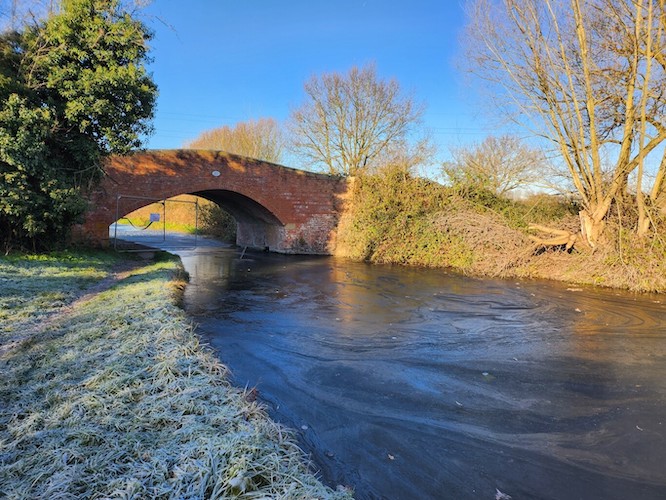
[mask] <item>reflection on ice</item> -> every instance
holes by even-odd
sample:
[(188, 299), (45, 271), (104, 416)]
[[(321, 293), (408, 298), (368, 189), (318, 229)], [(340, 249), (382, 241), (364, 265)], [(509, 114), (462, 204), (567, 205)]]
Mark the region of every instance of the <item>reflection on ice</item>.
[(641, 296), (548, 283), (470, 279), (440, 271), (373, 266), (331, 259), (249, 254), (250, 260), (240, 259), (236, 249), (180, 253), (192, 280), (184, 299), (201, 332), (230, 367), (238, 385), (256, 386), (274, 417), (297, 429), (303, 444), (328, 482), (353, 486), (359, 498), (494, 498), (498, 491), (513, 498), (666, 498), (666, 307), (659, 297)]

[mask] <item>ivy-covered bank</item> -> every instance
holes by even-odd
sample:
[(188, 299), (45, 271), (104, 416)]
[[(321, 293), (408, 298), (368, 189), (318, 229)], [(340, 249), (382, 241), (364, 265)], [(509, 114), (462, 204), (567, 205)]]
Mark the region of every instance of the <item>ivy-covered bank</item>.
[(0, 259), (0, 496), (11, 498), (325, 498), (350, 498), (349, 491), (334, 491), (322, 485), (309, 470), (289, 431), (272, 422), (257, 403), (227, 381), (225, 367), (203, 347), (181, 309), (176, 305), (185, 282), (178, 261), (168, 258), (149, 264), (129, 263), (111, 255), (62, 253), (58, 255), (7, 257)]
[(529, 237), (536, 233), (528, 228), (530, 224), (537, 224), (576, 233), (580, 226), (575, 202), (547, 195), (534, 196), (524, 201), (511, 200), (471, 187), (460, 189), (448, 188), (423, 178), (414, 177), (401, 168), (387, 168), (376, 174), (360, 176), (354, 179), (346, 210), (340, 221), (336, 245), (336, 255), (369, 262), (452, 268), (467, 274), (508, 277), (553, 279), (581, 284), (590, 284), (646, 292), (666, 292), (666, 219), (655, 220), (656, 231), (644, 239), (637, 239), (631, 227), (636, 218), (626, 208), (616, 203), (608, 220), (603, 244), (594, 249), (579, 246), (568, 252), (563, 247), (540, 247)]

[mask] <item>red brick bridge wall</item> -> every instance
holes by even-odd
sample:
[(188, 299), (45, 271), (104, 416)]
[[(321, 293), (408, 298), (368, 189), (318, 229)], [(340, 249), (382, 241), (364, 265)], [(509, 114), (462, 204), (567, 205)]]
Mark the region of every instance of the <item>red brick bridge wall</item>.
[[(74, 233), (75, 238), (103, 246), (109, 245), (109, 226), (118, 218), (152, 202), (131, 197), (141, 197), (159, 200), (182, 194), (193, 194), (215, 202), (234, 216), (237, 222), (237, 245), (286, 253), (329, 254), (333, 252), (335, 231), (348, 185), (343, 178), (303, 171), (222, 152), (195, 150), (150, 150), (126, 156), (115, 156), (108, 159), (105, 166), (106, 175), (103, 181), (89, 196), (90, 206), (85, 222)], [(120, 205), (123, 213), (117, 212)]]

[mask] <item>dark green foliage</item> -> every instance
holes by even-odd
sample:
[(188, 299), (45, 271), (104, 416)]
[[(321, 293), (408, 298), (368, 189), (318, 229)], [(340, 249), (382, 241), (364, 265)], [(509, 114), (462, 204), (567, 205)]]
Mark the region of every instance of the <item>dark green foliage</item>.
[(52, 116), (48, 109), (31, 107), (26, 99), (12, 93), (5, 101), (0, 112), (0, 233), (3, 245), (7, 251), (11, 246), (24, 246), (30, 242), (33, 250), (50, 246), (65, 236), (64, 231), (86, 209), (83, 200), (68, 176), (68, 171), (58, 157), (50, 157), (51, 130)]
[(140, 137), (152, 129), (146, 119), (151, 119), (156, 87), (143, 65), (147, 60), (149, 34), (143, 24), (122, 10), (117, 0), (69, 0), (64, 2), (63, 13), (49, 20), (40, 31), (29, 33), (30, 52), (33, 66), (30, 75), (25, 75), (30, 87), (46, 85), (46, 100), (57, 100), (58, 118), (75, 127), (86, 137), (95, 140), (101, 153), (125, 153), (141, 144)]
[(213, 236), (225, 242), (236, 243), (236, 221), (230, 214), (215, 204), (200, 205), (200, 217), (201, 225), (200, 229), (203, 234)]
[(85, 209), (84, 193), (102, 174), (102, 158), (110, 154), (123, 154), (141, 145), (141, 137), (150, 132), (156, 89), (144, 66), (147, 61), (147, 42), (150, 36), (145, 27), (122, 10), (117, 0), (64, 0), (60, 14), (49, 17), (45, 22), (27, 28), (21, 33), (0, 34), (0, 240), (5, 250), (16, 248), (47, 249), (65, 241), (71, 225), (79, 221)]

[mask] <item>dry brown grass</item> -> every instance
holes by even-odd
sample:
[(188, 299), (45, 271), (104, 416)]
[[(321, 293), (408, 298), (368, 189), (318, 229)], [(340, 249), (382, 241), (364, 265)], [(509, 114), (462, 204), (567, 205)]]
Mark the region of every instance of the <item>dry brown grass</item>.
[(433, 219), (433, 225), (436, 230), (449, 232), (454, 234), (464, 242), (466, 246), (474, 251), (474, 258), (468, 271), (478, 274), (492, 276), (508, 276), (513, 274), (515, 268), (525, 263), (530, 258), (532, 251), (529, 238), (522, 232), (508, 227), (505, 220), (499, 215), (489, 210), (480, 212), (469, 204), (460, 202), (449, 211), (437, 214)]
[[(574, 283), (625, 289), (640, 292), (666, 292), (666, 255), (663, 250), (663, 243), (657, 238), (636, 239), (631, 231), (621, 230), (617, 225), (608, 224), (605, 244), (593, 249), (581, 246), (568, 253), (563, 247), (541, 248), (530, 240), (527, 232), (510, 228), (501, 215), (470, 206), (459, 208), (439, 215), (435, 219), (436, 228), (456, 234), (473, 252), (474, 258), (466, 272), (489, 276), (549, 279)], [(558, 228), (575, 233), (579, 228), (578, 217), (568, 216), (556, 222)]]
[(653, 238), (637, 239), (630, 233), (621, 234), (616, 226), (611, 225), (607, 230), (607, 242), (594, 250), (583, 247), (569, 254), (553, 249), (534, 255), (522, 266), (515, 270), (518, 276), (560, 280), (574, 283), (585, 284), (624, 289), (637, 292), (666, 292), (666, 255), (661, 244)]

